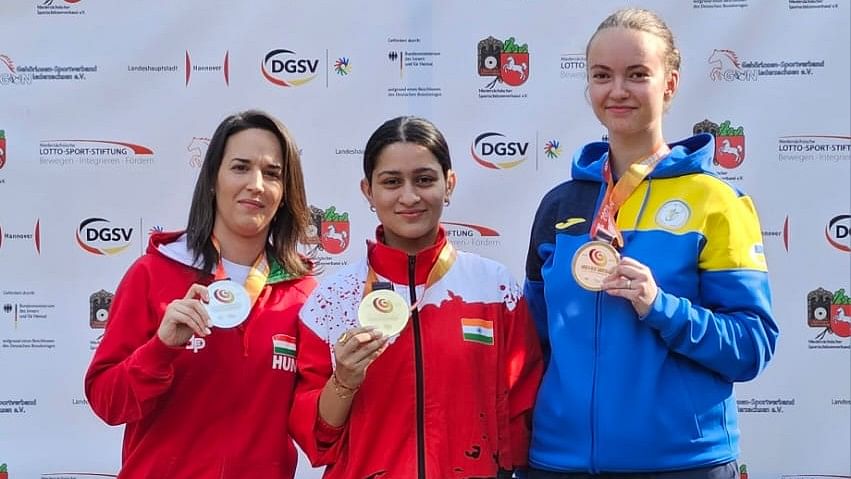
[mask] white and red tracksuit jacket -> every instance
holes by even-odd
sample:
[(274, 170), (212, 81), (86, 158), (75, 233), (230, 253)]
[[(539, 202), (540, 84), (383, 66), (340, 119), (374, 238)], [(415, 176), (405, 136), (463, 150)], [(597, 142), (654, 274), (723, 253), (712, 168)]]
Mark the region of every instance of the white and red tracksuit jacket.
[(208, 284), (214, 278), (193, 267), (193, 259), (179, 233), (153, 234), (147, 252), (130, 267), (118, 288), (110, 308), (106, 333), (94, 356), (85, 378), (86, 395), (94, 412), (110, 425), (125, 424), (120, 479), (293, 479), (298, 455), (286, 429), (296, 374), (294, 352), (275, 350), (274, 341), (283, 335), (294, 338), (297, 333), (297, 312), (317, 282), (313, 277), (290, 278), (274, 261), (270, 275), (246, 321), (238, 327), (228, 329), (214, 328), (209, 337), (197, 338), (185, 347), (171, 349), (155, 335), (166, 308), (172, 300), (183, 298), (192, 283)]
[[(379, 243), (368, 243), (368, 258), (344, 268), (318, 286), (301, 310), (298, 340), (298, 380), (291, 418), (291, 433), (315, 465), (327, 465), (325, 478), (388, 479), (494, 478), (499, 471), (526, 467), (529, 440), (530, 415), (542, 371), (540, 346), (520, 288), (503, 265), (473, 254), (458, 251), (456, 260), (439, 280), (426, 288), (426, 280), (447, 240), (442, 229), (435, 245), (413, 256)], [(370, 266), (380, 281), (389, 281), (410, 304), (418, 302), (406, 327), (367, 370), (366, 378), (354, 398), (347, 423), (336, 429), (325, 423), (318, 414), (319, 395), (332, 373), (334, 343), (344, 331), (357, 326), (357, 312)]]

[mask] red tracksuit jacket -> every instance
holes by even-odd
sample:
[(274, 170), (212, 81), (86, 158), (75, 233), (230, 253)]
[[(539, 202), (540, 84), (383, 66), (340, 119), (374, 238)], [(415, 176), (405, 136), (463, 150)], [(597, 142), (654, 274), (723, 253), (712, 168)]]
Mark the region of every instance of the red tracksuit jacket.
[(295, 379), (295, 360), (291, 355), (273, 354), (273, 336), (284, 334), (294, 338), (297, 333), (297, 312), (315, 285), (313, 277), (286, 280), (283, 274), (273, 266), (269, 279), (245, 323), (234, 329), (213, 328), (212, 334), (203, 339), (195, 338), (184, 348), (169, 348), (158, 339), (156, 332), (167, 306), (172, 300), (182, 298), (193, 282), (208, 284), (213, 276), (199, 277), (199, 270), (189, 266), (193, 262), (178, 233), (153, 235), (146, 254), (130, 267), (118, 288), (110, 309), (105, 335), (93, 358), (85, 379), (86, 394), (93, 411), (110, 425), (125, 424), (121, 479), (161, 479), (237, 478), (292, 479), (297, 457), (287, 426)]
[[(435, 479), (495, 477), (499, 469), (508, 470), (526, 466), (531, 409), (542, 372), (541, 349), (520, 288), (503, 265), (473, 254), (458, 252), (456, 259), (438, 281), (426, 288), (425, 282), (447, 240), (442, 230), (435, 245), (413, 257), (378, 243), (369, 243), (367, 260), (348, 266), (318, 286), (301, 311), (298, 344), (298, 383), (291, 419), (291, 432), (315, 465), (327, 465), (325, 478)], [(356, 326), (357, 311), (370, 264), (380, 281), (392, 281), (395, 290), (409, 302), (420, 301), (404, 330), (368, 368), (366, 378), (355, 397), (347, 423), (339, 429), (332, 428), (318, 417), (318, 396), (332, 372), (333, 344), (344, 331)]]

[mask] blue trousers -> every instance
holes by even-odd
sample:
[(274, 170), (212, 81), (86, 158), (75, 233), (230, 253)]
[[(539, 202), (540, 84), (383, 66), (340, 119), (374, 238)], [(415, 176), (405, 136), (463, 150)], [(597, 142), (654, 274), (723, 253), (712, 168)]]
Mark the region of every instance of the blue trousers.
[(602, 473), (598, 474), (578, 473), (565, 473), (548, 471), (531, 468), (528, 472), (528, 479), (738, 479), (738, 466), (736, 460), (728, 463), (720, 465), (688, 470), (645, 473)]

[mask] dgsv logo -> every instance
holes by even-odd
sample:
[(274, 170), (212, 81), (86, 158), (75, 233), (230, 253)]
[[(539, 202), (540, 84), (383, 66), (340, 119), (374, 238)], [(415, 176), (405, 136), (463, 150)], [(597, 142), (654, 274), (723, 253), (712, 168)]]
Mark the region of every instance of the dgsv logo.
[(507, 169), (515, 167), (527, 160), (526, 155), (529, 146), (529, 142), (514, 141), (506, 141), (507, 137), (501, 133), (493, 132), (486, 132), (476, 137), (471, 147), (471, 153), (475, 161), (486, 168), (495, 169)]
[(266, 54), (261, 65), (261, 71), (264, 77), (273, 84), (283, 87), (301, 86), (311, 81), (316, 78), (319, 61), (319, 59), (297, 58), (295, 52), (287, 49), (277, 49), (271, 51)]
[(90, 253), (98, 255), (113, 255), (118, 254), (126, 250), (130, 245), (133, 233), (133, 228), (115, 227), (109, 226), (111, 222), (109, 220), (101, 218), (88, 218), (80, 223), (76, 236), (77, 242), (82, 249)]

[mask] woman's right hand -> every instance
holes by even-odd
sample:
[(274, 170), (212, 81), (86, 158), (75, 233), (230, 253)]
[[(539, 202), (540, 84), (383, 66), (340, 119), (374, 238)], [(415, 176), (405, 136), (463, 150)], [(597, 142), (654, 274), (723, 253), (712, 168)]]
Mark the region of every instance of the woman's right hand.
[(194, 283), (189, 289), (183, 299), (174, 300), (167, 307), (157, 333), (160, 340), (169, 347), (179, 347), (185, 345), (193, 335), (203, 337), (210, 334), (211, 321), (201, 301), (208, 303), (209, 297), (206, 286)]
[(345, 332), (338, 340), (334, 347), (336, 366), (335, 374), (337, 379), (344, 387), (354, 390), (360, 387), (365, 377), (366, 368), (383, 352), (387, 345), (388, 338), (371, 326), (351, 329)]

